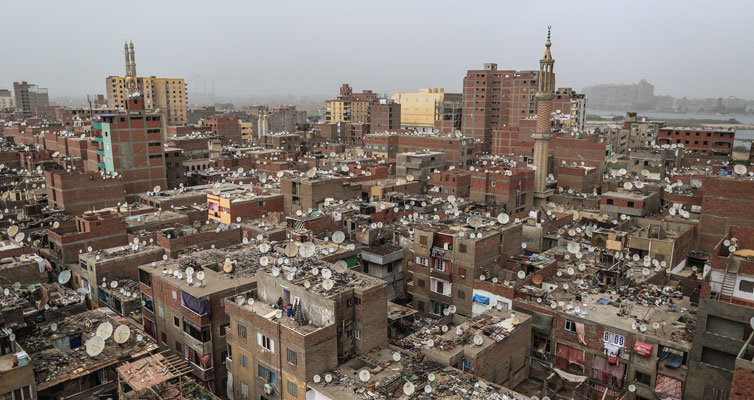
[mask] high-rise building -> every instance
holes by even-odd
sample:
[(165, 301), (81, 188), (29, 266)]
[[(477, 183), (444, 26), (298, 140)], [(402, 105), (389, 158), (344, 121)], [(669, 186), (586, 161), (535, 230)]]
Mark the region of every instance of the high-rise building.
[(36, 85), (27, 83), (26, 80), (22, 82), (14, 82), (15, 107), (22, 112), (24, 117), (28, 117), (32, 116), (38, 112), (38, 107), (49, 106), (48, 89), (39, 87)]
[(10, 90), (4, 89), (0, 89), (0, 112), (8, 110), (13, 110), (15, 106), (15, 99), (13, 95)]
[(534, 191), (535, 207), (539, 208), (544, 206), (548, 199), (552, 194), (552, 190), (547, 190), (546, 180), (548, 173), (549, 147), (549, 142), (553, 135), (551, 127), (551, 117), (554, 92), (555, 77), (553, 72), (554, 60), (551, 55), (550, 50), (551, 45), (549, 27), (546, 45), (546, 49), (543, 57), (540, 61), (540, 66), (538, 88), (536, 95), (537, 101), (537, 114), (536, 129), (532, 136), (534, 143), (534, 163), (536, 167), (535, 174)]
[(405, 92), (393, 94), (392, 100), (399, 104), (401, 108), (401, 126), (405, 128), (418, 129), (431, 129), (435, 127), (435, 121), (441, 120), (443, 114), (443, 110), (447, 107), (447, 103), (460, 103), (462, 100), (462, 94), (458, 93), (446, 93), (443, 88), (422, 88), (417, 93)]
[(134, 201), (137, 193), (150, 191), (156, 186), (167, 188), (165, 159), (164, 154), (164, 141), (162, 115), (157, 113), (147, 112), (144, 108), (144, 99), (137, 90), (128, 97), (125, 111), (117, 114), (110, 114), (100, 115), (98, 120), (94, 122), (94, 128), (99, 130), (102, 134), (96, 140), (101, 144), (98, 152), (102, 157), (104, 162), (98, 164), (99, 168), (109, 174), (116, 172), (122, 177), (126, 193), (126, 199), (130, 202)]
[(125, 108), (128, 97), (127, 81), (129, 76), (133, 78), (136, 87), (143, 95), (146, 109), (160, 110), (165, 116), (167, 124), (174, 125), (182, 125), (188, 122), (187, 101), (187, 90), (185, 80), (177, 78), (137, 77), (135, 70), (135, 55), (132, 43), (125, 46), (126, 60), (126, 76), (110, 76), (106, 77), (107, 104), (110, 109)]
[(380, 99), (379, 102), (371, 105), (370, 116), (370, 132), (381, 132), (399, 129), (401, 128), (401, 105), (387, 99)]
[(327, 100), (326, 105), (326, 123), (333, 123), (341, 122), (354, 123), (369, 123), (369, 119), (370, 105), (378, 102), (378, 95), (370, 90), (365, 90), (359, 93), (354, 94), (352, 88), (347, 84), (343, 84), (340, 89), (340, 96), (334, 100)]
[(489, 153), (492, 149), (492, 132), (494, 127), (517, 127), (521, 119), (531, 117), (535, 114), (535, 93), (537, 89), (538, 71), (498, 70), (496, 63), (486, 63), (483, 70), (469, 70), (464, 78), (463, 91), (463, 105), (462, 130), (465, 135), (481, 141), (483, 151)]

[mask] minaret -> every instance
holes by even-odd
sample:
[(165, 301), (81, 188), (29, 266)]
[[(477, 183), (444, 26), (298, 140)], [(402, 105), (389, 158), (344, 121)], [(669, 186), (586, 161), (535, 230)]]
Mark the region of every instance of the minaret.
[(138, 91), (137, 84), (135, 65), (135, 56), (134, 49), (132, 41), (129, 47), (128, 43), (124, 46), (126, 62), (126, 77), (125, 82), (128, 95), (130, 95)]
[(534, 188), (534, 206), (537, 210), (542, 208), (547, 202), (548, 198), (552, 195), (553, 191), (546, 188), (546, 182), (548, 171), (549, 141), (553, 136), (551, 128), (551, 121), (552, 103), (554, 96), (554, 75), (553, 71), (554, 61), (551, 55), (550, 27), (548, 25), (548, 32), (544, 57), (540, 61), (539, 84), (536, 96), (537, 100), (537, 119), (535, 131), (532, 135), (534, 142), (534, 165), (536, 166)]
[(131, 70), (129, 58), (129, 51), (128, 42), (124, 42), (125, 65), (126, 71), (125, 76), (129, 76)]

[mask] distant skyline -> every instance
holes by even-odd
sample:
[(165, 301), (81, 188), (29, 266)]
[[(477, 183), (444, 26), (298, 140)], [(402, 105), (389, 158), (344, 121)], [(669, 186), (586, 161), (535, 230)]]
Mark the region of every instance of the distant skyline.
[(357, 91), (368, 89), (388, 94), (428, 87), (444, 87), (447, 91), (460, 92), (465, 72), (493, 61), (502, 69), (536, 69), (543, 52), (547, 25), (551, 25), (557, 87), (572, 87), (581, 92), (584, 86), (606, 83), (634, 83), (644, 78), (655, 85), (655, 94), (694, 98), (735, 96), (754, 99), (754, 61), (750, 41), (754, 34), (754, 25), (748, 21), (754, 13), (754, 2), (742, 1), (695, 2), (681, 1), (584, 1), (565, 4), (558, 1), (516, 2), (484, 1), (300, 1), (274, 2), (224, 1), (133, 1), (127, 4), (110, 1), (19, 1), (4, 4), (4, 34), (0, 38), (5, 60), (0, 64), (0, 88), (12, 89), (13, 81), (25, 81), (49, 88), (51, 97), (80, 97), (105, 91), (105, 76), (124, 74), (123, 41), (134, 40), (137, 75), (184, 78), (189, 84), (189, 93), (203, 92), (203, 80), (219, 99), (279, 96), (336, 96), (341, 83), (348, 83)]

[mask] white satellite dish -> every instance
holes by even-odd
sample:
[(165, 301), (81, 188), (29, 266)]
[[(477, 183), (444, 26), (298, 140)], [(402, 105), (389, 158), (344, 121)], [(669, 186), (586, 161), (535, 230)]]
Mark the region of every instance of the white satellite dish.
[(518, 279), (524, 279), (526, 277), (526, 273), (523, 271), (518, 271), (517, 275)]
[(497, 221), (502, 224), (507, 224), (510, 220), (510, 216), (504, 213), (502, 213), (497, 216)]
[(18, 242), (22, 242), (23, 241), (25, 237), (25, 233), (23, 232), (19, 232), (19, 233), (15, 235), (14, 240)]
[(415, 178), (414, 176), (409, 174), (409, 175), (406, 176), (406, 180), (410, 182), (414, 180)]
[(476, 334), (473, 339), (473, 341), (475, 345), (480, 346), (483, 344), (483, 338), (481, 335), (477, 334)]
[(347, 269), (347, 264), (345, 261), (341, 260), (340, 260), (336, 262), (333, 267), (336, 272), (339, 273), (344, 273)]
[(326, 268), (323, 268), (321, 272), (322, 277), (325, 279), (329, 279), (332, 277), (332, 273), (330, 269)]
[(334, 284), (334, 282), (333, 281), (329, 279), (325, 279), (322, 283), (322, 287), (327, 291), (331, 290), (333, 288)]
[(633, 184), (630, 182), (626, 182), (623, 184), (623, 188), (627, 190), (632, 190), (633, 188)]
[(9, 227), (7, 232), (9, 237), (13, 237), (14, 236), (18, 233), (19, 229), (20, 228), (16, 225), (12, 225)]
[(96, 330), (96, 336), (102, 337), (102, 338), (106, 340), (107, 339), (112, 335), (113, 331), (113, 327), (111, 323), (109, 322), (104, 322), (98, 326)]
[(359, 379), (363, 382), (368, 382), (371, 376), (370, 372), (367, 370), (361, 370), (359, 373)]
[(298, 251), (299, 255), (306, 258), (310, 257), (314, 254), (316, 250), (316, 246), (311, 242), (306, 242), (299, 247)]
[(104, 350), (105, 344), (105, 340), (100, 336), (94, 336), (87, 341), (85, 345), (87, 354), (91, 357), (94, 357), (100, 354)]
[(204, 279), (205, 275), (204, 271), (200, 271), (196, 273), (196, 278), (201, 281), (202, 280)]
[(316, 383), (320, 383), (321, 382), (321, 378), (320, 375), (316, 375), (313, 377), (313, 381)]
[(332, 241), (337, 244), (338, 244), (342, 243), (345, 239), (345, 235), (344, 232), (340, 231), (337, 231), (332, 234)]
[(567, 250), (571, 253), (574, 254), (578, 252), (580, 248), (579, 244), (576, 242), (569, 242), (567, 246)]
[(269, 258), (266, 256), (262, 256), (259, 260), (261, 266), (267, 266), (269, 263)]
[(415, 391), (415, 387), (413, 383), (411, 382), (406, 382), (403, 386), (403, 391), (407, 396), (411, 396)]
[(129, 327), (125, 325), (119, 325), (115, 330), (113, 336), (115, 342), (119, 344), (123, 344), (123, 343), (127, 342), (130, 337), (131, 332)]
[(745, 175), (747, 172), (747, 167), (741, 164), (736, 164), (734, 167), (734, 172), (739, 175)]
[(70, 281), (71, 275), (71, 271), (69, 270), (64, 270), (59, 274), (58, 278), (58, 282), (63, 285), (64, 285)]
[(478, 228), (482, 224), (483, 220), (480, 216), (475, 215), (470, 217), (469, 217), (467, 221), (468, 225), (469, 225), (474, 228)]

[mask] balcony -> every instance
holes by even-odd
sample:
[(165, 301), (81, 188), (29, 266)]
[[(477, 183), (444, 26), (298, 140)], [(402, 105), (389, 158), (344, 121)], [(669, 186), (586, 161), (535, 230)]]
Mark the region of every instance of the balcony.
[(200, 366), (195, 364), (192, 361), (188, 364), (192, 367), (193, 373), (198, 379), (202, 381), (206, 381), (214, 379), (214, 368), (212, 367), (205, 369)]
[(200, 353), (205, 355), (207, 354), (211, 354), (213, 351), (212, 341), (211, 340), (207, 342), (202, 342), (192, 336), (188, 332), (183, 332), (184, 343), (194, 349)]

